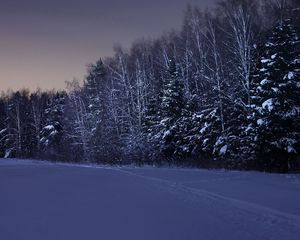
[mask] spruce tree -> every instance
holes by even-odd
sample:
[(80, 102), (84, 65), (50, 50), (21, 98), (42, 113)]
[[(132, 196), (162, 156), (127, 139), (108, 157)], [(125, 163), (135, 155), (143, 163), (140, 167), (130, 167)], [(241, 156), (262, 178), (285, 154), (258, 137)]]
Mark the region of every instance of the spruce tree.
[(157, 100), (155, 97), (151, 97), (148, 104), (147, 104), (145, 112), (145, 115), (143, 119), (143, 131), (151, 136), (156, 130), (159, 119), (158, 112)]
[(52, 158), (57, 159), (61, 155), (63, 147), (64, 129), (63, 125), (65, 108), (66, 92), (58, 92), (52, 96), (48, 101), (48, 105), (45, 110), (45, 114), (46, 120), (45, 124), (41, 131), (41, 137), (40, 142), (46, 156)]
[(183, 109), (185, 105), (184, 96), (184, 87), (182, 79), (180, 79), (179, 74), (178, 74), (175, 62), (172, 60), (170, 60), (169, 67), (167, 71), (167, 76), (164, 83), (164, 87), (161, 108), (162, 112), (162, 116), (172, 121), (177, 119), (181, 116), (182, 112)]
[(261, 61), (262, 67), (259, 71), (259, 82), (256, 91), (255, 115), (257, 130), (256, 142), (258, 158), (262, 161), (264, 169), (274, 171), (287, 172), (295, 163), (296, 159), (299, 154), (300, 128), (300, 99), (299, 76), (299, 61), (300, 57), (297, 49), (299, 49), (299, 39), (294, 29), (289, 20), (285, 20), (274, 29), (269, 39), (265, 45), (265, 51)]
[(91, 65), (89, 69), (88, 75), (84, 84), (84, 89), (87, 97), (88, 107), (89, 112), (90, 116), (89, 116), (91, 123), (95, 128), (100, 119), (101, 119), (102, 105), (102, 99), (104, 80), (106, 74), (104, 65), (101, 59), (97, 61), (95, 65)]
[(104, 149), (104, 144), (107, 139), (104, 135), (105, 131), (104, 129), (107, 124), (105, 121), (107, 120), (106, 116), (105, 116), (104, 91), (106, 72), (102, 59), (99, 59), (95, 64), (90, 66), (88, 74), (84, 86), (84, 90), (86, 95), (87, 107), (87, 121), (91, 131), (91, 138), (89, 141), (90, 148), (91, 150), (91, 154), (97, 161), (104, 160), (104, 155), (106, 155)]
[(161, 144), (160, 142), (161, 151), (168, 157), (174, 156), (174, 154), (180, 146), (177, 145), (180, 141), (179, 139), (182, 135), (178, 130), (180, 122), (180, 118), (182, 117), (183, 110), (186, 105), (184, 95), (184, 86), (182, 80), (179, 76), (175, 62), (172, 59), (169, 63), (169, 65), (164, 83), (163, 93), (161, 105), (161, 109), (160, 114), (161, 114), (160, 129), (161, 129), (160, 134)]

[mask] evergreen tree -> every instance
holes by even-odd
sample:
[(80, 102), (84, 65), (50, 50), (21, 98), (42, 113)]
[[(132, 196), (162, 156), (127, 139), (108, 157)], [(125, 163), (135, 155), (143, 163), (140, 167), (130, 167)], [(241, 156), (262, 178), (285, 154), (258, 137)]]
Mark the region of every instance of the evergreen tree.
[(103, 96), (104, 88), (105, 70), (104, 65), (101, 59), (97, 61), (95, 65), (90, 65), (88, 75), (84, 84), (84, 89), (87, 99), (88, 107), (87, 107), (89, 115), (88, 116), (91, 125), (92, 131), (96, 130), (98, 124), (100, 124), (101, 119), (101, 115), (103, 108)]
[(90, 128), (91, 134), (91, 139), (89, 140), (91, 155), (94, 159), (98, 161), (106, 159), (107, 160), (105, 147), (109, 145), (106, 141), (110, 137), (106, 135), (107, 133), (107, 128), (108, 120), (106, 107), (105, 100), (105, 85), (106, 71), (102, 59), (99, 59), (95, 65), (91, 65), (84, 85), (84, 90), (86, 95), (87, 101), (87, 118), (88, 124)]
[(40, 142), (43, 148), (45, 155), (48, 157), (57, 159), (62, 153), (63, 146), (64, 130), (63, 122), (64, 118), (65, 105), (66, 93), (64, 92), (58, 92), (52, 96), (48, 101), (48, 105), (45, 111), (45, 119), (46, 117), (45, 125), (42, 129), (40, 136), (41, 136)]
[(101, 94), (103, 94), (104, 86), (104, 82), (106, 73), (104, 65), (102, 59), (99, 59), (96, 63), (95, 65), (91, 65), (89, 68), (88, 75), (86, 78), (84, 85), (85, 92), (88, 98), (89, 104), (89, 108), (90, 106), (92, 112), (94, 112), (98, 117), (99, 113), (99, 109), (101, 109)]
[(158, 107), (157, 100), (155, 97), (151, 97), (148, 104), (147, 104), (145, 112), (145, 115), (143, 119), (143, 131), (148, 134), (153, 134), (151, 133), (155, 132), (155, 128), (157, 125), (159, 120), (158, 111)]
[(178, 130), (180, 122), (180, 118), (182, 117), (184, 107), (186, 106), (184, 95), (184, 86), (182, 80), (179, 76), (176, 66), (175, 61), (171, 60), (167, 71), (167, 75), (165, 79), (163, 89), (163, 93), (161, 105), (161, 109), (160, 134), (160, 140), (161, 138), (160, 146), (161, 152), (163, 152), (167, 157), (171, 157), (178, 151), (180, 139), (182, 136)]
[(256, 97), (255, 116), (257, 127), (256, 145), (258, 157), (263, 163), (264, 168), (268, 170), (286, 172), (292, 167), (291, 164), (295, 164), (296, 158), (299, 153), (300, 129), (300, 101), (299, 78), (299, 52), (297, 51), (299, 42), (297, 34), (289, 20), (285, 20), (274, 29), (271, 36), (265, 45), (265, 53), (261, 60), (262, 67), (259, 71), (259, 77), (260, 81), (256, 89)]
[(160, 125), (159, 106), (158, 102), (157, 97), (151, 96), (145, 110), (144, 116), (142, 120), (142, 132), (139, 136), (144, 139), (139, 139), (139, 140), (143, 145), (144, 143), (143, 149), (141, 149), (145, 152), (141, 154), (145, 157), (145, 161), (157, 161), (158, 159), (157, 152), (159, 148), (160, 140), (160, 133), (161, 127)]
[(161, 109), (162, 117), (169, 120), (175, 120), (179, 118), (181, 116), (183, 108), (185, 107), (184, 91), (184, 87), (182, 79), (180, 78), (178, 73), (177, 70), (175, 62), (172, 60), (170, 60), (166, 78), (164, 84), (163, 96), (162, 98)]

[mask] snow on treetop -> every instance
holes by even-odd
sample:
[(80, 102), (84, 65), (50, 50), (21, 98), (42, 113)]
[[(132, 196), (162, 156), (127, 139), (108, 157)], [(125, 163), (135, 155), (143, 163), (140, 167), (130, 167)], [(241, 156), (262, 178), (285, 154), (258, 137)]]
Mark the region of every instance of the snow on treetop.
[(260, 72), (264, 72), (268, 70), (266, 68), (262, 68), (261, 70), (260, 68)]
[(279, 89), (275, 87), (272, 87), (272, 90), (274, 93), (278, 93), (279, 91)]
[(273, 103), (273, 99), (271, 98), (269, 99), (264, 102), (263, 102), (262, 106), (265, 110), (266, 109), (271, 112), (273, 109), (274, 108)]
[(260, 126), (264, 124), (264, 120), (262, 119), (258, 119), (257, 122), (258, 125)]
[(261, 85), (265, 85), (271, 82), (267, 79), (263, 79), (260, 83)]
[(208, 127), (208, 123), (206, 122), (205, 122), (204, 126), (201, 130), (200, 128), (200, 133), (202, 134), (206, 131)]
[(290, 72), (287, 74), (287, 78), (290, 80), (294, 79), (295, 75), (294, 72)]
[(271, 57), (271, 59), (275, 59), (276, 58), (278, 54), (276, 53), (277, 54), (273, 54)]
[(56, 128), (52, 125), (48, 125), (44, 127), (44, 129), (49, 130), (54, 130)]
[(225, 145), (220, 149), (219, 154), (220, 156), (225, 155), (227, 151), (228, 146), (226, 145)]
[(265, 64), (263, 63), (267, 63), (271, 61), (270, 59), (262, 59), (261, 62), (261, 63)]

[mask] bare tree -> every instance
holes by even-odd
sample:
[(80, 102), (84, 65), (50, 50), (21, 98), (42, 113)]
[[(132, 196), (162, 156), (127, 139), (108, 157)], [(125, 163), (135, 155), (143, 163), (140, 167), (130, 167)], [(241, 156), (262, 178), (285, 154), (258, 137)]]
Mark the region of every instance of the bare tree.
[(210, 53), (210, 59), (207, 59), (206, 66), (209, 72), (209, 74), (207, 77), (210, 81), (217, 95), (217, 104), (219, 109), (222, 131), (225, 131), (224, 104), (223, 99), (224, 91), (223, 87), (223, 83), (225, 79), (222, 77), (223, 73), (223, 64), (221, 56), (219, 49), (219, 45), (217, 39), (216, 30), (217, 32), (216, 27), (214, 23), (209, 18), (208, 23), (207, 36), (209, 44), (208, 45), (210, 50), (209, 55)]
[(68, 138), (72, 139), (71, 144), (76, 147), (81, 147), (83, 151), (83, 157), (86, 161), (90, 161), (93, 153), (92, 145), (91, 147), (90, 143), (92, 130), (89, 122), (89, 118), (85, 103), (84, 102), (78, 80), (74, 80), (71, 82), (67, 82), (67, 87), (69, 90), (69, 109), (72, 111), (68, 113), (73, 117), (72, 126), (72, 130), (68, 131)]
[(247, 97), (246, 97), (245, 101), (241, 101), (244, 106), (250, 106), (251, 104), (250, 90), (251, 90), (251, 66), (253, 43), (253, 36), (251, 15), (247, 9), (241, 5), (239, 5), (228, 13), (229, 25), (232, 31), (228, 33), (230, 37), (231, 43), (228, 44), (232, 53), (234, 57), (234, 68), (236, 73), (242, 87), (243, 93), (245, 93)]

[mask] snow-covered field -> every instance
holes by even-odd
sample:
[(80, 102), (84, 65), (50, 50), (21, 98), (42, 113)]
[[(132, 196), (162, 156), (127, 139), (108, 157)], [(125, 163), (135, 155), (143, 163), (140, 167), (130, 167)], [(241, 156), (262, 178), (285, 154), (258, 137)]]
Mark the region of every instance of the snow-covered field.
[(223, 239), (236, 240), (265, 240), (269, 239), (292, 240), (300, 240), (300, 175), (292, 175), (268, 174), (252, 172), (224, 171), (210, 171), (206, 170), (144, 167), (140, 168), (128, 167), (103, 167), (81, 166), (17, 160), (0, 160), (0, 239), (9, 240), (106, 240), (112, 239), (117, 240), (211, 240)]

